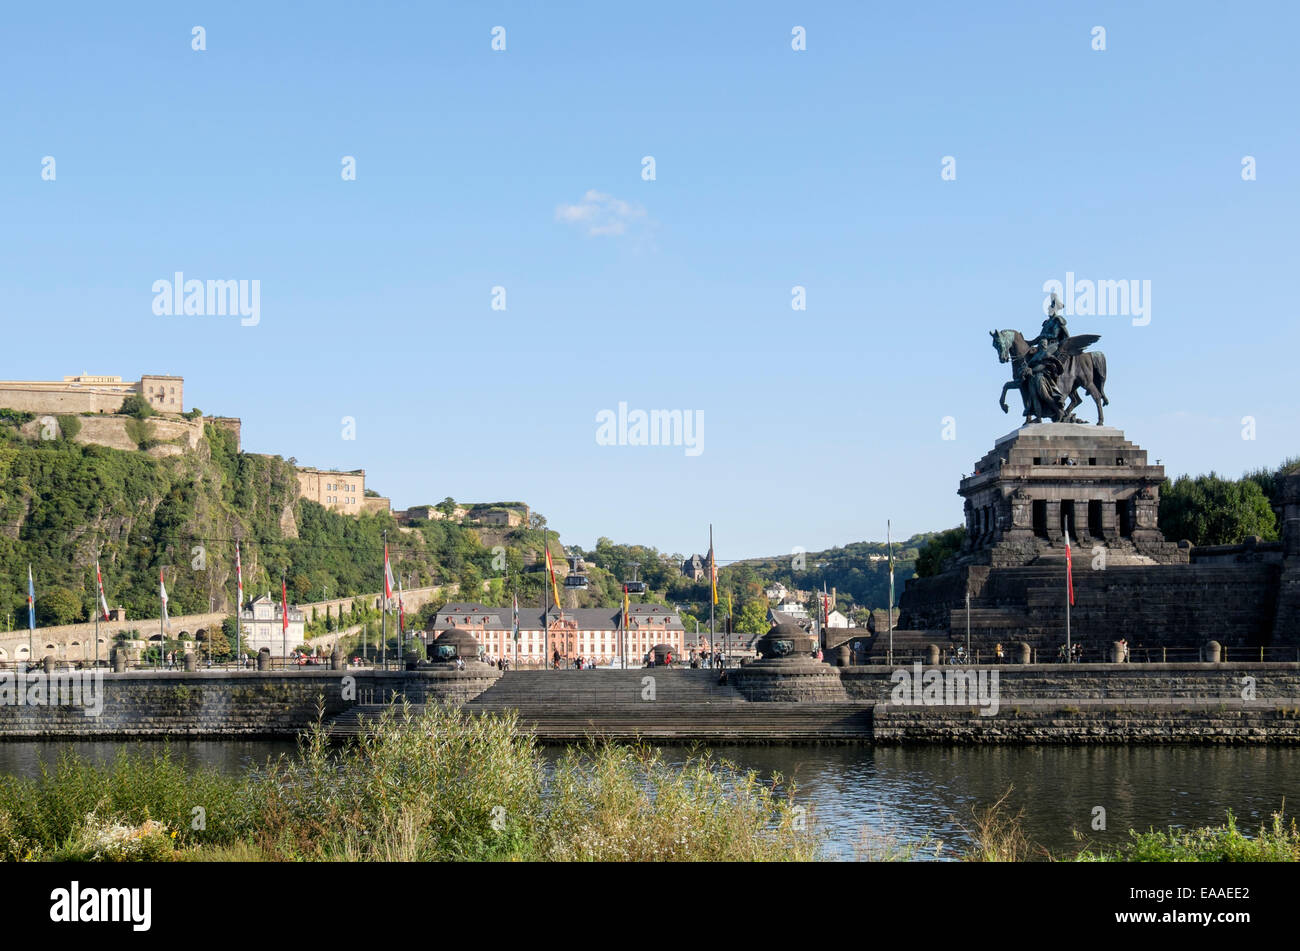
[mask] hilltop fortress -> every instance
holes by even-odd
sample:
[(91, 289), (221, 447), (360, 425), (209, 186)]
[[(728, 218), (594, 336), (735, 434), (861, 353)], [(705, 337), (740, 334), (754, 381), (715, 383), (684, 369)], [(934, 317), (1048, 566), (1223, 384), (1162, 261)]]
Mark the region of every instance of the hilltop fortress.
[(66, 376), (60, 381), (0, 381), (0, 407), (37, 414), (117, 414), (128, 395), (140, 395), (156, 412), (180, 414), (184, 412), (184, 378), (179, 376), (148, 374), (133, 382), (123, 380), (120, 376), (82, 374), (74, 376)]

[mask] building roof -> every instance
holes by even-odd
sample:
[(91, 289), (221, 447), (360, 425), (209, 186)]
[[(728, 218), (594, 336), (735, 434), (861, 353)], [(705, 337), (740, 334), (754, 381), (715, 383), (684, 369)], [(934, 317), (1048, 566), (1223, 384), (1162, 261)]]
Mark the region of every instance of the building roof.
[[(622, 618), (622, 605), (611, 607), (567, 609), (562, 611), (552, 606), (548, 613), (548, 623), (544, 626), (541, 608), (521, 605), (519, 612), (519, 626), (526, 630), (540, 630), (555, 624), (561, 619), (574, 622), (579, 630), (620, 630)], [(492, 607), (470, 602), (447, 603), (437, 612), (431, 630), (440, 631), (458, 627), (469, 627), (490, 631), (508, 631), (512, 629), (512, 607)], [(629, 608), (629, 629), (684, 630), (680, 616), (668, 606), (656, 604), (635, 604)]]

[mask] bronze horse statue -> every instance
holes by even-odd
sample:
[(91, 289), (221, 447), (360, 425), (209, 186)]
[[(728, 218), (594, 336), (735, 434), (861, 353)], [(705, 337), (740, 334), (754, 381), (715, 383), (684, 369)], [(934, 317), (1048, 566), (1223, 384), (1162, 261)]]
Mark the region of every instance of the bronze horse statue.
[(1105, 394), (1106, 364), (1104, 353), (1083, 350), (1099, 338), (1094, 335), (1069, 337), (1063, 341), (1055, 354), (1049, 358), (1051, 369), (1060, 368), (1054, 379), (1061, 395), (1068, 396), (1069, 402), (1059, 414), (1043, 412), (1030, 389), (1031, 374), (1025, 372), (1034, 348), (1017, 330), (990, 331), (994, 348), (998, 351), (1000, 363), (1012, 363), (1012, 379), (1004, 385), (998, 402), (1004, 412), (1010, 412), (1005, 400), (1008, 389), (1018, 386), (1024, 402), (1024, 413), (1027, 422), (1036, 422), (1047, 416), (1058, 422), (1075, 422), (1074, 409), (1081, 404), (1082, 398), (1077, 391), (1081, 386), (1093, 399), (1098, 413), (1097, 425), (1104, 425), (1103, 407), (1109, 402)]

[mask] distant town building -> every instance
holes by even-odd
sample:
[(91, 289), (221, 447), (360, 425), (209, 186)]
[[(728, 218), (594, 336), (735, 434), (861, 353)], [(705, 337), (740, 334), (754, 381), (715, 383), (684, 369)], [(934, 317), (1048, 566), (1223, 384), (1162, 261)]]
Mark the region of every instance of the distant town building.
[(241, 649), (252, 655), (257, 653), (263, 648), (267, 648), (273, 656), (281, 657), (299, 648), (304, 642), (305, 622), (303, 612), (293, 605), (289, 605), (287, 633), (283, 626), (283, 613), (280, 600), (267, 593), (248, 602), (240, 610), (241, 640)]
[(765, 596), (770, 600), (782, 601), (786, 600), (789, 594), (789, 590), (784, 585), (779, 582), (775, 582), (764, 591)]
[(696, 554), (684, 560), (681, 567), (682, 576), (695, 580), (707, 579), (710, 575), (710, 556)]
[[(621, 656), (623, 613), (621, 605), (614, 608), (551, 609), (544, 623), (540, 607), (520, 607), (518, 655), (521, 662), (549, 663), (546, 634), (549, 627), (551, 652), (557, 650), (567, 661), (577, 657), (594, 658), (598, 664), (609, 664)], [(475, 603), (449, 603), (438, 612), (430, 632), (431, 636), (449, 629), (464, 629), (474, 634), (483, 653), (493, 657), (516, 657), (511, 607), (490, 607)], [(678, 613), (668, 606), (655, 604), (631, 605), (627, 618), (626, 655), (629, 666), (641, 666), (645, 656), (656, 644), (669, 644), (678, 656), (687, 648), (685, 631)]]
[(60, 414), (113, 414), (120, 410), (123, 400), (130, 395), (140, 395), (156, 412), (180, 414), (184, 412), (184, 378), (179, 376), (145, 374), (137, 381), (125, 381), (119, 376), (82, 374), (66, 376), (60, 381), (0, 381), (0, 407), (26, 412)]
[(351, 515), (381, 511), (391, 512), (391, 500), (386, 497), (367, 496), (365, 488), (365, 469), (338, 471), (300, 467), (296, 469), (299, 485), (299, 496), (308, 499), (336, 512)]

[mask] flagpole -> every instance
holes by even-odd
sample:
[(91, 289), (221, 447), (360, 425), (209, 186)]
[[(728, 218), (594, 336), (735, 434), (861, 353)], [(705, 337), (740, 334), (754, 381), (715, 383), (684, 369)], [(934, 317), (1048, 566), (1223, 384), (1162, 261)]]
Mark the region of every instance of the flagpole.
[(713, 545), (713, 531), (711, 523), (709, 527), (710, 541), (709, 555), (710, 563), (710, 648), (714, 662), (713, 666), (718, 666), (718, 654), (715, 631), (715, 608), (714, 601), (716, 597), (716, 557)]
[(1071, 624), (1070, 612), (1071, 602), (1071, 574), (1072, 568), (1069, 538), (1067, 525), (1066, 534), (1066, 575), (1067, 583), (1066, 588), (1065, 621), (1067, 656), (1067, 663), (1073, 663), (1070, 623)]
[(236, 564), (237, 582), (236, 615), (237, 631), (235, 661), (237, 666), (242, 666), (241, 652), (242, 614), (242, 564), (240, 556), (239, 545), (236, 541)]
[(386, 595), (387, 589), (388, 554), (387, 547), (387, 529), (383, 533), (385, 548), (384, 576), (383, 581), (385, 596), (381, 600), (381, 632), (382, 648), (381, 652), (383, 668), (387, 671), (387, 648), (386, 627), (387, 599)]
[(891, 521), (887, 519), (887, 535), (889, 578), (889, 602), (887, 606), (888, 633), (889, 637), (888, 654), (888, 665), (893, 666), (893, 631), (892, 612), (894, 597), (894, 587), (892, 545), (892, 526)]
[(34, 638), (35, 616), (35, 603), (34, 586), (31, 567), (29, 562), (29, 645), (28, 666), (32, 666), (34, 659)]
[(544, 527), (543, 534), (543, 541), (542, 566), (544, 575), (543, 582), (543, 611), (542, 620), (544, 632), (544, 650), (543, 655), (544, 669), (548, 669), (551, 664), (551, 652), (549, 638), (549, 604), (551, 577), (549, 577), (548, 532)]

